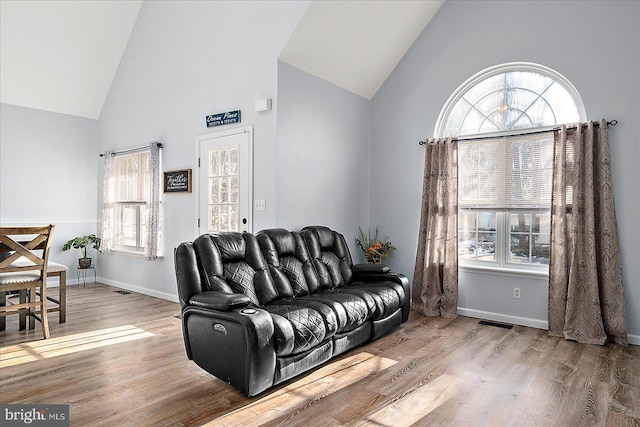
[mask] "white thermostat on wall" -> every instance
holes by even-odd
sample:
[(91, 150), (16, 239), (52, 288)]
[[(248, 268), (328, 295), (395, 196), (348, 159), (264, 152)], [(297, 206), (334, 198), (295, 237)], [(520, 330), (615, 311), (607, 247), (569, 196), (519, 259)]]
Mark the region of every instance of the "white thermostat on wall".
[(263, 98), (255, 101), (254, 105), (255, 107), (255, 111), (259, 113), (271, 111), (272, 107), (272, 99), (270, 98)]

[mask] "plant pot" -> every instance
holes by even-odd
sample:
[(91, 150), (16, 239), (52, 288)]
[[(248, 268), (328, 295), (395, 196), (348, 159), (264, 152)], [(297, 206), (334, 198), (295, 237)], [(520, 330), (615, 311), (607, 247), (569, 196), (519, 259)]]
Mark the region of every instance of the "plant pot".
[(86, 269), (91, 267), (92, 259), (90, 258), (79, 258), (78, 261), (78, 267), (81, 269)]

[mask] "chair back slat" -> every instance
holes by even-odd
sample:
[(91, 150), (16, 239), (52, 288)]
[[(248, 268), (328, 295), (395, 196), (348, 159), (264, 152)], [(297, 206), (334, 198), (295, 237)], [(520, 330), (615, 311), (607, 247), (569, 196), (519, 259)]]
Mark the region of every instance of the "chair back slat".
[[(40, 272), (40, 280), (46, 280), (46, 268), (52, 235), (54, 227), (52, 224), (48, 226), (20, 227), (0, 227), (0, 250), (3, 252), (14, 251), (8, 257), (0, 262), (0, 272), (14, 272), (35, 271)], [(23, 257), (32, 263), (21, 263), (17, 266), (14, 262)]]
[(38, 250), (38, 245), (31, 245), (30, 242), (24, 245), (20, 242), (13, 241), (10, 237), (0, 235), (0, 243), (4, 243), (9, 250), (13, 250), (15, 252), (4, 260), (0, 262), (0, 269), (8, 267), (11, 264), (22, 257), (29, 259), (34, 265), (43, 265), (43, 258), (33, 253), (34, 250)]

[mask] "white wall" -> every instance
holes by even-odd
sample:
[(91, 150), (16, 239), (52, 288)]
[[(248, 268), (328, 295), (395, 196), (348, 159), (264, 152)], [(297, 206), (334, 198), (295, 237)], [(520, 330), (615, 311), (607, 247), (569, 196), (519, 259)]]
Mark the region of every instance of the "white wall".
[[(96, 196), (98, 163), (97, 138), (97, 121), (89, 119), (4, 104), (0, 104), (0, 221), (1, 225), (35, 225), (51, 223), (55, 225), (50, 258), (54, 261), (67, 265), (71, 270), (68, 276), (68, 283), (74, 283), (75, 277), (74, 271), (79, 255), (78, 251), (61, 252), (63, 244), (74, 237), (96, 232)], [(94, 256), (95, 262), (100, 261)]]
[(277, 159), (277, 225), (295, 231), (306, 225), (325, 225), (344, 234), (355, 261), (361, 258), (354, 241), (359, 227), (368, 228), (369, 135), (371, 102), (280, 61), (278, 76), (278, 136)]
[[(609, 1), (556, 2), (448, 1), (443, 6), (372, 101), (372, 135), (371, 170), (386, 168), (390, 173), (371, 176), (370, 216), (372, 224), (380, 224), (390, 235), (398, 248), (394, 263), (397, 270), (412, 274), (415, 260), (424, 151), (417, 141), (433, 135), (437, 115), (451, 93), (470, 76), (492, 65), (516, 61), (535, 62), (549, 67), (561, 73), (573, 83), (581, 94), (589, 119), (618, 119), (620, 124), (610, 129), (614, 187), (621, 245), (627, 313), (628, 331), (640, 343), (640, 270), (638, 261), (640, 236), (637, 225), (640, 204), (637, 186), (640, 181), (640, 140), (637, 130), (640, 105), (640, 3)], [(534, 324), (545, 324), (547, 308), (546, 280), (530, 280), (514, 277), (461, 272), (460, 277), (460, 305), (463, 313), (486, 312)], [(515, 285), (522, 288), (522, 298), (516, 301), (510, 296)]]
[[(99, 120), (100, 150), (132, 148), (157, 140), (163, 143), (164, 170), (192, 168), (197, 177), (195, 136), (231, 128), (237, 125), (206, 128), (205, 118), (208, 114), (241, 109), (243, 122), (236, 126), (254, 125), (254, 197), (266, 200), (267, 211), (254, 214), (254, 230), (273, 227), (276, 221), (276, 177), (277, 59), (307, 6), (308, 2), (153, 1), (144, 3)], [(176, 298), (176, 290), (173, 257), (173, 250), (179, 243), (196, 238), (196, 214), (197, 196), (195, 192), (191, 194), (169, 194), (164, 196), (164, 258), (154, 262), (145, 262), (139, 257), (117, 254), (102, 255), (99, 274), (104, 282), (166, 298)], [(269, 113), (254, 113), (254, 100), (266, 97), (274, 99), (274, 110)]]

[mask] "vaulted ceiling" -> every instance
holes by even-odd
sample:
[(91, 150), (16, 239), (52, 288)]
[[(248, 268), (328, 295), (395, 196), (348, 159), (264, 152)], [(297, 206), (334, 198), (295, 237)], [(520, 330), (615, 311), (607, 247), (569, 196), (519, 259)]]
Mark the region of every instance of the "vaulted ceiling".
[[(0, 102), (95, 119), (99, 116), (142, 5), (142, 0), (112, 1), (108, 0), (78, 1), (45, 0), (41, 1), (1, 0), (0, 5)], [(313, 0), (282, 53), (280, 60), (365, 98), (372, 98), (440, 7), (445, 0), (380, 0), (364, 1), (356, 0), (334, 1)]]
[(95, 119), (100, 113), (142, 4), (142, 0), (116, 1), (13, 1), (1, 0), (0, 5), (0, 102)]
[(365, 98), (370, 101), (442, 5), (445, 0), (415, 1), (377, 1), (312, 1), (281, 55), (280, 60)]

